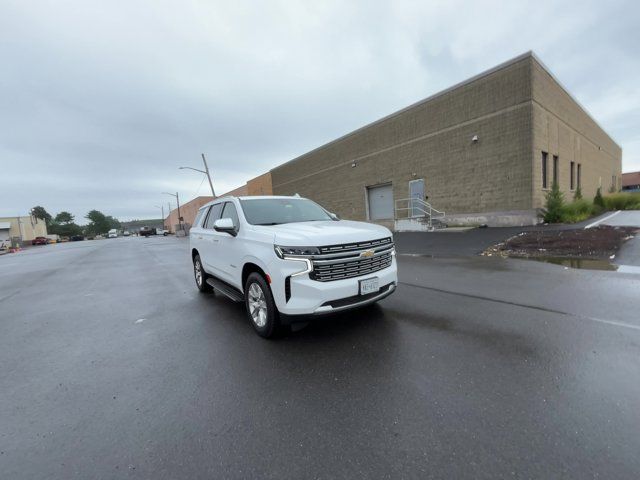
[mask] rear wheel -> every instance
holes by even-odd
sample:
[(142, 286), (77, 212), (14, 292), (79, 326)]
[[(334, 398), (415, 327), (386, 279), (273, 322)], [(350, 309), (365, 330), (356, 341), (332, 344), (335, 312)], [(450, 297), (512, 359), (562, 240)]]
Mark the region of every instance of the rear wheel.
[(245, 302), (248, 317), (257, 333), (264, 338), (270, 338), (276, 336), (280, 330), (279, 314), (269, 287), (263, 276), (254, 272), (249, 275), (245, 284)]
[(200, 292), (204, 293), (211, 292), (212, 288), (206, 281), (208, 276), (204, 270), (199, 255), (196, 255), (193, 260), (194, 270), (194, 275), (197, 287)]

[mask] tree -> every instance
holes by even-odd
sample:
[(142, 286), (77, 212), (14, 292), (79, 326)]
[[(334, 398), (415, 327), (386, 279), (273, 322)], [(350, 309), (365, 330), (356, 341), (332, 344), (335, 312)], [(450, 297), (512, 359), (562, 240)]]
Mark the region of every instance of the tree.
[(594, 205), (595, 205), (604, 209), (605, 207), (604, 199), (603, 199), (600, 188), (599, 187), (593, 201)]
[(66, 211), (60, 211), (55, 217), (54, 221), (59, 224), (69, 224), (73, 222), (74, 220), (74, 216), (70, 213)]
[(82, 227), (79, 226), (72, 222), (63, 224), (57, 223), (52, 223), (48, 230), (50, 234), (55, 234), (59, 235), (63, 237), (69, 237), (82, 234)]
[(121, 229), (121, 225), (120, 221), (115, 218), (111, 216), (107, 216), (106, 219), (109, 223), (110, 225), (110, 229)]
[(562, 211), (564, 204), (564, 194), (560, 190), (557, 182), (553, 182), (552, 189), (546, 194), (546, 203), (544, 211), (544, 221), (550, 223), (556, 223), (562, 221)]
[(111, 228), (111, 224), (107, 218), (102, 212), (96, 210), (92, 210), (85, 216), (90, 221), (86, 228), (87, 233), (96, 235), (100, 234), (104, 234), (108, 232)]
[(574, 197), (574, 201), (580, 200), (583, 198), (582, 195), (580, 186), (578, 186), (575, 192)]
[(52, 217), (45, 209), (44, 207), (40, 206), (36, 206), (31, 209), (31, 215), (38, 219), (42, 219), (45, 223), (47, 226), (51, 223)]

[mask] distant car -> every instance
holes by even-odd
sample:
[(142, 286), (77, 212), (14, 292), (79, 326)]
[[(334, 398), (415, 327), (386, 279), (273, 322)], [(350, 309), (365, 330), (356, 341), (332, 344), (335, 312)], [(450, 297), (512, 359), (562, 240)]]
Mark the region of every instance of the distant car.
[(56, 234), (49, 234), (45, 237), (47, 238), (49, 243), (59, 243), (60, 241), (60, 236)]
[(117, 229), (112, 229), (110, 230), (109, 231), (107, 237), (110, 238), (117, 238), (118, 236)]
[(39, 236), (32, 240), (32, 245), (44, 245), (48, 244), (48, 240), (47, 238), (42, 236)]
[(148, 226), (143, 226), (139, 231), (139, 235), (147, 237), (151, 235), (155, 235), (156, 233), (156, 229)]
[(126, 230), (123, 232), (123, 236), (130, 236), (130, 232)]
[(170, 233), (166, 230), (160, 229), (156, 229), (156, 234), (159, 235), (167, 236)]
[(85, 239), (85, 237), (81, 235), (74, 235), (70, 237), (70, 241), (84, 241)]

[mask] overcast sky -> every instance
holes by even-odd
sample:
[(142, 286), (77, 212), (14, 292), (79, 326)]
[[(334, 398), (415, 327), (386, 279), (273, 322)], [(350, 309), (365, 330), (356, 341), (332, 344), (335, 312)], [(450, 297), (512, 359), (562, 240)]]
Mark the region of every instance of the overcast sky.
[(275, 166), (350, 131), (531, 49), (623, 148), (623, 171), (640, 170), (640, 4), (633, 1), (554, 2), (372, 1), (254, 1), (70, 1), (0, 0), (0, 216), (24, 215), (37, 203), (53, 214), (68, 209), (82, 222), (87, 211), (94, 208), (121, 219), (159, 217), (158, 205), (176, 202), (161, 191), (178, 191), (184, 201), (209, 192), (207, 183), (199, 173), (177, 169), (180, 165), (201, 168), (200, 152), (207, 154), (217, 192), (222, 193)]

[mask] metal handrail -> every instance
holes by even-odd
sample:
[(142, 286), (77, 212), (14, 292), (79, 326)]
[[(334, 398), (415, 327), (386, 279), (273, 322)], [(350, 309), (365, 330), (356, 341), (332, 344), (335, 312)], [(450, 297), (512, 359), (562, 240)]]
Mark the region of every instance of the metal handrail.
[[(395, 219), (399, 219), (399, 212), (404, 211), (408, 211), (406, 216), (401, 218), (427, 218), (427, 223), (430, 229), (432, 228), (432, 219), (436, 219), (445, 217), (445, 212), (433, 208), (431, 204), (419, 198), (413, 197), (406, 198), (398, 199), (395, 202)], [(403, 207), (399, 206), (402, 202), (406, 202), (407, 206)], [(418, 214), (414, 214), (417, 210)]]

